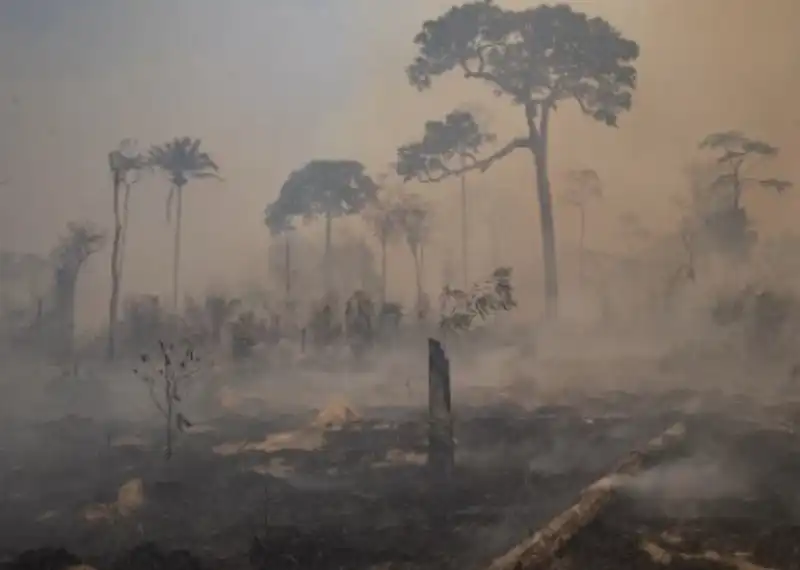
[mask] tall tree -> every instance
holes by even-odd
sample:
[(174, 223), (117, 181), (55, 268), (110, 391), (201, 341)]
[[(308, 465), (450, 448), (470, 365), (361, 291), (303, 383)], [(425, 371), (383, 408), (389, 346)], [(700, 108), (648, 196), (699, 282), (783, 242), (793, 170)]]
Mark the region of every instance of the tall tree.
[(567, 172), (564, 190), (564, 198), (568, 204), (577, 209), (579, 214), (579, 279), (582, 284), (584, 280), (584, 268), (586, 221), (586, 209), (591, 202), (602, 197), (602, 183), (597, 173), (592, 169), (574, 169)]
[(274, 210), (268, 209), (265, 214), (265, 224), (269, 230), (272, 237), (283, 236), (284, 244), (284, 264), (283, 268), (284, 274), (285, 301), (288, 308), (292, 300), (292, 256), (290, 234), (294, 229), (290, 219), (280, 215), (280, 210)]
[(378, 197), (364, 212), (365, 219), (373, 231), (380, 245), (381, 253), (381, 289), (380, 298), (381, 304), (385, 304), (387, 299), (388, 251), (388, 245), (399, 236), (401, 231), (398, 207), (398, 197), (397, 192), (390, 190), (383, 190)]
[(425, 308), (424, 293), (422, 284), (423, 272), (424, 246), (430, 234), (430, 210), (427, 203), (415, 194), (405, 193), (397, 203), (395, 209), (397, 222), (402, 231), (412, 256), (415, 270), (416, 300), (417, 310), (420, 314)]
[(518, 149), (528, 149), (533, 155), (540, 212), (546, 298), (549, 315), (557, 312), (558, 284), (554, 218), (548, 172), (548, 142), (551, 117), (561, 103), (574, 100), (584, 114), (609, 126), (616, 126), (618, 115), (631, 107), (633, 90), (636, 84), (636, 71), (633, 65), (639, 54), (638, 43), (629, 40), (602, 18), (587, 16), (565, 5), (543, 5), (518, 11), (506, 10), (487, 1), (474, 1), (450, 9), (436, 20), (426, 21), (414, 40), (419, 49), (418, 55), (406, 71), (410, 82), (420, 90), (431, 88), (433, 79), (455, 70), (461, 71), (466, 79), (482, 81), (523, 111), (527, 133), (513, 139), (493, 154), (477, 160), (469, 167), (453, 169), (444, 164), (439, 165), (439, 175), (458, 175), (470, 169), (486, 170), (494, 163)]
[(89, 257), (101, 249), (106, 242), (106, 234), (89, 223), (68, 223), (67, 232), (60, 240), (52, 254), (55, 270), (54, 280), (56, 321), (59, 329), (58, 339), (60, 356), (68, 359), (73, 354), (75, 322), (75, 305), (77, 281), (81, 270)]
[(217, 345), (220, 345), (222, 340), (222, 332), (225, 325), (234, 314), (242, 305), (240, 299), (232, 299), (220, 294), (211, 294), (206, 297), (205, 304), (205, 314), (207, 315), (210, 328), (212, 342)]
[(107, 344), (107, 357), (112, 360), (115, 355), (119, 300), (124, 262), (123, 255), (127, 231), (129, 210), (129, 202), (131, 186), (137, 181), (137, 175), (144, 166), (144, 157), (134, 151), (130, 140), (124, 140), (118, 148), (109, 153), (108, 158), (109, 167), (112, 177), (114, 227), (110, 268), (111, 280), (111, 291), (109, 301), (109, 316)]
[(469, 285), (468, 248), (468, 220), (466, 176), (469, 168), (476, 164), (476, 155), (485, 144), (496, 140), (494, 135), (483, 131), (470, 112), (457, 110), (448, 114), (443, 121), (428, 121), (425, 126), (424, 135), (421, 141), (406, 145), (398, 149), (397, 173), (406, 180), (414, 179), (425, 183), (438, 181), (445, 177), (444, 171), (459, 170), (461, 196), (461, 230), (462, 276), (464, 288)]
[(171, 220), (173, 200), (176, 204), (175, 213), (175, 223), (172, 284), (173, 288), (172, 300), (174, 309), (178, 309), (181, 242), (181, 228), (183, 212), (183, 191), (185, 187), (191, 180), (206, 179), (210, 178), (220, 180), (218, 165), (212, 159), (209, 154), (200, 150), (201, 139), (193, 139), (189, 137), (178, 138), (159, 146), (155, 146), (150, 149), (148, 161), (150, 165), (163, 171), (168, 177), (171, 185), (167, 200), (167, 220)]
[(792, 186), (791, 182), (782, 179), (754, 177), (748, 175), (748, 167), (755, 164), (759, 159), (773, 158), (778, 155), (780, 149), (763, 141), (751, 138), (738, 131), (727, 131), (709, 134), (699, 145), (700, 149), (708, 150), (720, 153), (716, 160), (722, 171), (711, 183), (711, 188), (718, 190), (722, 189), (731, 192), (729, 197), (734, 208), (740, 208), (742, 194), (746, 187), (757, 186), (782, 192)]
[(332, 283), (331, 262), (332, 222), (334, 218), (358, 213), (377, 196), (378, 186), (366, 172), (365, 168), (360, 162), (351, 160), (312, 160), (301, 168), (292, 172), (284, 183), (276, 200), (266, 208), (265, 218), (278, 226), (291, 223), (293, 219), (300, 217), (307, 222), (322, 217), (325, 223), (325, 248), (323, 267), (323, 275), (326, 292), (331, 292)]
[(772, 190), (781, 193), (791, 187), (792, 183), (786, 180), (769, 177), (754, 176), (753, 172), (763, 161), (777, 156), (780, 149), (765, 142), (750, 137), (738, 131), (724, 131), (710, 134), (700, 142), (699, 148), (716, 153), (715, 163), (711, 169), (712, 175), (705, 182), (694, 189), (693, 202), (695, 213), (703, 222), (705, 238), (715, 250), (745, 256), (756, 237), (755, 231), (751, 230), (747, 213), (741, 203), (743, 193), (747, 188), (758, 187)]

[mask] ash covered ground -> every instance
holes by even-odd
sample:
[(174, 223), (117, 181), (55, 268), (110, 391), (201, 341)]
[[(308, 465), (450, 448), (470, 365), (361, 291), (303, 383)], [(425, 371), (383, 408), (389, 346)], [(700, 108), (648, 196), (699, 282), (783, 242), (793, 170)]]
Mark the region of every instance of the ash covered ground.
[(795, 488), (800, 471), (800, 441), (790, 418), (797, 416), (797, 404), (774, 407), (770, 411), (774, 420), (782, 418), (788, 422), (777, 421), (770, 426), (743, 413), (740, 417), (708, 412), (688, 422), (687, 438), (635, 477), (621, 480), (619, 492), (608, 506), (561, 549), (551, 568), (564, 570), (576, 568), (687, 569), (795, 569), (800, 567), (800, 501)]
[[(432, 485), (426, 466), (428, 428), (424, 353), (403, 353), (399, 367), (380, 364), (389, 380), (376, 381), (375, 370), (305, 364), (309, 374), (292, 373), (291, 382), (238, 369), (233, 384), (222, 366), (219, 378), (202, 378), (184, 405), (194, 424), (176, 438), (172, 459), (163, 459), (164, 427), (157, 414), (144, 417), (131, 412), (133, 399), (147, 411), (146, 389), (133, 375), (117, 382), (120, 390), (88, 405), (97, 384), (73, 385), (58, 410), (52, 408), (53, 396), (27, 400), (29, 406), (42, 405), (42, 418), (8, 412), (3, 420), (2, 489), (0, 548), (7, 568), (58, 568), (81, 562), (97, 568), (483, 568), (577, 500), (583, 489), (609, 472), (624, 457), (679, 420), (687, 426), (687, 440), (620, 486), (619, 498), (560, 552), (555, 564), (573, 568), (617, 567), (621, 564), (722, 564), (692, 555), (709, 551), (762, 565), (769, 568), (796, 568), (798, 557), (791, 544), (800, 509), (792, 489), (800, 471), (794, 430), (797, 409), (779, 376), (767, 378), (759, 396), (736, 389), (745, 362), (701, 351), (634, 358), (584, 353), (569, 360), (557, 354), (525, 358), (519, 349), (487, 349), (478, 357), (469, 343), (452, 347), (457, 472), (449, 485)], [(507, 382), (478, 380), (501, 368), (491, 360), (511, 362)], [(130, 414), (119, 414), (123, 400)]]

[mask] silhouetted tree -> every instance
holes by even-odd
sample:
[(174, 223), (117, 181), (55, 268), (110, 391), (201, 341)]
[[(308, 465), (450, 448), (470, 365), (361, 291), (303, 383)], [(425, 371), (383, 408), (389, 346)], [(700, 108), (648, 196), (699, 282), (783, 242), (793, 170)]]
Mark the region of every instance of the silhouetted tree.
[(367, 204), (374, 200), (377, 194), (378, 186), (365, 171), (365, 167), (359, 162), (351, 160), (312, 160), (301, 168), (291, 173), (281, 188), (278, 198), (266, 208), (265, 218), (277, 227), (281, 227), (299, 217), (307, 221), (322, 217), (325, 222), (325, 247), (323, 273), (326, 292), (331, 292), (331, 254), (332, 222), (333, 218), (361, 212)]
[(575, 169), (568, 172), (565, 180), (564, 197), (566, 202), (577, 209), (580, 217), (579, 224), (579, 279), (583, 284), (584, 274), (585, 235), (586, 227), (586, 209), (589, 203), (602, 197), (602, 183), (597, 173), (592, 169)]
[(218, 166), (207, 153), (200, 150), (201, 140), (188, 137), (174, 139), (160, 146), (155, 146), (150, 149), (148, 161), (150, 165), (163, 171), (168, 177), (171, 184), (167, 202), (167, 220), (171, 218), (173, 199), (176, 203), (173, 268), (173, 308), (177, 310), (179, 297), (179, 284), (181, 241), (181, 232), (183, 197), (183, 190), (190, 180), (213, 178), (220, 181)]
[(110, 267), (111, 281), (111, 291), (109, 301), (109, 316), (107, 346), (107, 357), (112, 360), (115, 355), (117, 326), (118, 322), (119, 300), (124, 262), (123, 257), (128, 221), (130, 191), (132, 184), (136, 182), (136, 175), (144, 167), (144, 158), (139, 154), (131, 150), (132, 142), (127, 140), (121, 143), (118, 148), (109, 153), (108, 157), (109, 167), (112, 177), (114, 227)]
[(280, 210), (267, 209), (264, 222), (269, 230), (272, 237), (283, 235), (284, 245), (284, 270), (285, 302), (288, 307), (291, 302), (292, 298), (291, 287), (292, 289), (292, 256), (290, 234), (294, 229), (290, 219), (282, 216)]
[(241, 301), (237, 299), (229, 299), (222, 295), (207, 295), (205, 302), (205, 313), (207, 314), (211, 330), (211, 340), (217, 345), (221, 344), (223, 327), (241, 305)]
[(397, 222), (404, 236), (413, 258), (415, 270), (416, 302), (418, 314), (424, 310), (425, 299), (422, 285), (424, 245), (430, 235), (430, 211), (427, 203), (415, 194), (406, 193), (402, 195), (395, 207)]
[(422, 141), (406, 145), (398, 149), (397, 173), (406, 180), (415, 179), (424, 183), (437, 181), (445, 178), (448, 172), (458, 169), (461, 188), (461, 237), (463, 286), (467, 286), (469, 282), (468, 253), (468, 220), (466, 176), (469, 167), (473, 167), (476, 162), (476, 155), (486, 144), (495, 140), (494, 134), (484, 133), (470, 112), (457, 110), (448, 114), (443, 121), (427, 121)]
[(54, 280), (55, 296), (55, 311), (56, 321), (59, 331), (58, 337), (60, 355), (65, 358), (69, 358), (73, 354), (75, 322), (75, 304), (77, 283), (80, 272), (88, 258), (102, 248), (106, 240), (105, 233), (99, 230), (89, 223), (68, 223), (66, 235), (62, 237), (52, 254), (55, 270)]
[(461, 71), (467, 79), (477, 79), (489, 84), (498, 95), (505, 97), (523, 110), (527, 128), (526, 134), (515, 138), (491, 155), (477, 160), (469, 166), (454, 169), (441, 164), (441, 175), (459, 175), (474, 168), (483, 171), (518, 148), (528, 149), (533, 155), (536, 172), (537, 194), (540, 210), (546, 296), (548, 313), (552, 315), (557, 311), (558, 284), (554, 221), (548, 171), (548, 142), (551, 116), (562, 102), (575, 101), (583, 113), (609, 126), (615, 126), (620, 113), (630, 108), (636, 81), (636, 71), (632, 63), (639, 55), (638, 43), (626, 39), (606, 21), (598, 17), (589, 17), (565, 5), (543, 5), (518, 11), (506, 10), (487, 1), (474, 1), (452, 8), (435, 20), (427, 21), (414, 40), (420, 53), (406, 71), (410, 82), (420, 90), (429, 89), (434, 78), (455, 70)]
[(381, 250), (381, 285), (380, 300), (381, 304), (386, 303), (387, 296), (388, 252), (388, 244), (401, 235), (402, 228), (400, 224), (398, 204), (398, 191), (384, 190), (372, 204), (364, 212), (365, 219), (372, 229), (379, 242)]
[(755, 185), (774, 190), (780, 193), (791, 187), (792, 183), (786, 180), (771, 178), (763, 178), (747, 176), (746, 168), (749, 164), (754, 162), (759, 158), (775, 158), (779, 152), (778, 148), (765, 142), (750, 138), (738, 131), (728, 131), (709, 134), (700, 144), (700, 148), (723, 153), (717, 158), (717, 162), (723, 170), (712, 183), (713, 189), (727, 189), (731, 191), (730, 197), (735, 208), (740, 206), (741, 196), (746, 187)]
[(751, 138), (738, 131), (725, 131), (708, 135), (699, 145), (700, 149), (719, 153), (716, 159), (717, 173), (706, 187), (697, 189), (699, 193), (705, 192), (705, 196), (694, 195), (695, 203), (704, 226), (706, 236), (711, 242), (714, 249), (739, 255), (746, 255), (756, 238), (755, 232), (750, 229), (749, 219), (741, 201), (744, 190), (749, 187), (759, 187), (773, 190), (781, 193), (792, 186), (791, 182), (782, 179), (751, 176), (749, 171), (761, 161), (776, 157), (780, 149), (765, 142)]

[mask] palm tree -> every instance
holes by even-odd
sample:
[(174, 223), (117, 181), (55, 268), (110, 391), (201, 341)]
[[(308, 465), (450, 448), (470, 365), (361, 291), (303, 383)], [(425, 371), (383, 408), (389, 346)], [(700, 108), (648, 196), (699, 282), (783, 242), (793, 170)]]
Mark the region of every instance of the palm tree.
[(190, 180), (213, 178), (217, 180), (221, 180), (218, 174), (219, 168), (209, 154), (200, 151), (201, 139), (193, 139), (188, 137), (174, 139), (162, 145), (152, 147), (149, 152), (149, 164), (165, 173), (169, 178), (171, 185), (167, 201), (167, 219), (170, 220), (173, 201), (176, 201), (173, 270), (173, 308), (178, 309), (179, 276), (183, 190)]
[[(112, 360), (115, 354), (119, 299), (122, 280), (124, 249), (128, 223), (129, 201), (131, 186), (138, 180), (133, 176), (144, 167), (144, 160), (141, 155), (132, 151), (132, 141), (124, 139), (118, 148), (108, 154), (109, 167), (112, 177), (114, 226), (111, 262), (111, 291), (109, 303), (109, 317), (107, 347), (107, 357)], [(121, 201), (120, 195), (124, 187), (124, 194)]]

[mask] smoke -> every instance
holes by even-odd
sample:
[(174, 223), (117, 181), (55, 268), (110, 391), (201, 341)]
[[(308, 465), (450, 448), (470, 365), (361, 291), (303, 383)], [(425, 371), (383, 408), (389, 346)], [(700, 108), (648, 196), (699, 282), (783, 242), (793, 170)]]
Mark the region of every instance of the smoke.
[[(276, 5), (239, 0), (221, 5), (209, 1), (173, 3), (168, 8), (152, 0), (131, 5), (83, 0), (67, 9), (57, 2), (12, 0), (0, 8), (3, 32), (0, 42), (0, 167), (12, 182), (3, 188), (0, 242), (8, 249), (46, 251), (67, 221), (86, 217), (108, 224), (111, 202), (104, 156), (123, 138), (134, 137), (146, 145), (184, 134), (199, 136), (222, 166), (226, 183), (193, 185), (186, 200), (184, 281), (195, 294), (212, 282), (231, 285), (265, 276), (267, 235), (261, 214), (290, 171), (312, 157), (356, 157), (376, 172), (384, 171), (397, 146), (419, 136), (424, 120), (440, 116), (457, 106), (477, 107), (501, 137), (519, 132), (521, 112), (494, 98), (485, 86), (452, 76), (421, 95), (408, 85), (402, 70), (414, 54), (413, 37), (424, 19), (435, 17), (452, 2), (414, 0), (399, 6), (366, 2)], [(641, 45), (640, 84), (632, 111), (623, 118), (619, 129), (608, 129), (587, 120), (567, 104), (558, 112), (553, 135), (553, 173), (580, 166), (597, 169), (606, 189), (606, 199), (588, 212), (588, 239), (596, 249), (620, 248), (615, 213), (634, 210), (655, 233), (669, 229), (678, 217), (669, 199), (684, 190), (683, 166), (695, 156), (695, 143), (711, 130), (740, 128), (782, 147), (786, 157), (775, 167), (789, 178), (798, 173), (790, 157), (798, 126), (788, 112), (795, 89), (797, 40), (793, 27), (800, 8), (790, 0), (775, 0), (767, 10), (745, 0), (716, 0), (679, 6), (663, 0), (634, 5), (622, 0), (606, 0), (578, 7), (604, 16)], [(470, 177), (470, 220), (474, 228), (471, 266), (477, 269), (489, 254), (486, 218), (490, 208), (502, 207), (504, 229), (497, 244), (503, 262), (513, 264), (533, 297), (539, 282), (537, 217), (530, 158), (521, 152), (483, 176)], [(163, 222), (164, 181), (151, 179), (138, 186), (133, 200), (126, 291), (162, 292), (168, 290), (170, 230)], [(96, 258), (82, 279), (81, 314), (86, 325), (101, 321), (107, 285), (106, 259)], [(770, 233), (791, 228), (793, 196), (749, 196), (757, 223)], [(435, 265), (457, 248), (456, 216), (442, 216), (429, 260)], [(556, 212), (561, 249), (571, 250), (577, 235), (577, 216), (565, 207)], [(450, 184), (418, 188), (448, 211), (456, 202), (456, 189)], [(400, 254), (399, 276), (410, 272), (411, 261)], [(412, 290), (413, 279), (397, 277), (397, 285)], [(502, 3), (515, 9), (533, 5), (522, 0)]]
[[(263, 211), (290, 172), (312, 158), (356, 158), (377, 175), (386, 172), (398, 146), (420, 137), (425, 120), (439, 118), (456, 107), (471, 109), (502, 140), (522, 129), (521, 110), (494, 96), (487, 86), (452, 75), (421, 94), (409, 86), (403, 70), (416, 53), (412, 39), (424, 20), (438, 16), (453, 3), (449, 0), (410, 0), (399, 5), (366, 1), (280, 4), (243, 0), (178, 0), (166, 7), (155, 0), (130, 3), (82, 0), (66, 8), (55, 0), (13, 1), (0, 5), (0, 179), (10, 178), (0, 189), (0, 248), (46, 253), (69, 220), (89, 219), (111, 227), (111, 192), (105, 157), (122, 139), (135, 138), (143, 148), (179, 135), (198, 136), (221, 167), (224, 182), (192, 182), (186, 192), (182, 273), (188, 295), (201, 296), (212, 288), (235, 295), (260, 284), (282, 299), (282, 238), (272, 239), (263, 224)], [(512, 265), (521, 308), (501, 323), (509, 334), (482, 352), (454, 349), (456, 375), (475, 398), (498, 385), (524, 391), (523, 404), (558, 401), (566, 391), (663, 390), (697, 384), (686, 370), (653, 370), (654, 365), (690, 350), (700, 354), (713, 342), (727, 342), (710, 324), (704, 290), (677, 293), (671, 307), (664, 303), (666, 284), (685, 257), (675, 234), (682, 212), (673, 199), (688, 192), (687, 167), (698, 158), (697, 142), (711, 131), (737, 128), (782, 147), (774, 166), (777, 175), (791, 179), (800, 173), (791, 155), (799, 132), (790, 112), (797, 74), (795, 21), (800, 9), (792, 0), (773, 0), (768, 11), (747, 0), (710, 0), (678, 6), (670, 1), (601, 0), (573, 5), (606, 18), (642, 46), (634, 106), (615, 130), (593, 122), (565, 102), (553, 119), (551, 162), (562, 290), (561, 323), (541, 331), (537, 319), (541, 294), (538, 215), (531, 158), (524, 151), (467, 180), (472, 280), (479, 280), (496, 265)], [(161, 177), (147, 175), (134, 187), (123, 293), (169, 293), (172, 231), (162, 215), (168, 186)], [(435, 231), (426, 253), (425, 287), (431, 298), (459, 267), (458, 187), (449, 183), (409, 186), (434, 204)], [(587, 283), (579, 283), (577, 265), (578, 215), (563, 199), (564, 173), (575, 168), (594, 168), (602, 181), (604, 197), (586, 209)], [(372, 248), (374, 270), (379, 264), (378, 247), (360, 219), (335, 220), (333, 242), (343, 256), (338, 279), (346, 293), (376, 277), (359, 266), (362, 240)], [(107, 249), (90, 260), (79, 280), (79, 324), (90, 331), (104, 322), (109, 284)], [(319, 297), (322, 234), (313, 222), (294, 231), (294, 288), (305, 300)], [(795, 227), (792, 211), (798, 199), (792, 192), (746, 194), (747, 209), (765, 240)], [(400, 371), (404, 358), (424, 358), (420, 342), (357, 381), (365, 401), (404, 397), (407, 373)], [(413, 260), (401, 241), (389, 247), (389, 297), (409, 305), (414, 296)], [(739, 360), (701, 363), (705, 386), (731, 390), (755, 390)], [(620, 217), (630, 213), (646, 231), (632, 239), (621, 226)], [(646, 334), (633, 326), (656, 307), (670, 319), (650, 323)], [(370, 393), (369, 381), (394, 382), (389, 396)], [(308, 384), (336, 392), (338, 384), (316, 379)], [(536, 3), (507, 0), (503, 6), (522, 9)], [(283, 403), (301, 390), (280, 387)], [(596, 325), (608, 312), (615, 324)]]
[(701, 505), (728, 499), (741, 498), (747, 495), (753, 488), (751, 482), (741, 468), (733, 469), (716, 458), (706, 455), (696, 455), (662, 464), (629, 478), (620, 478), (617, 482), (620, 490), (647, 508), (657, 510), (668, 515), (677, 516), (698, 511)]

